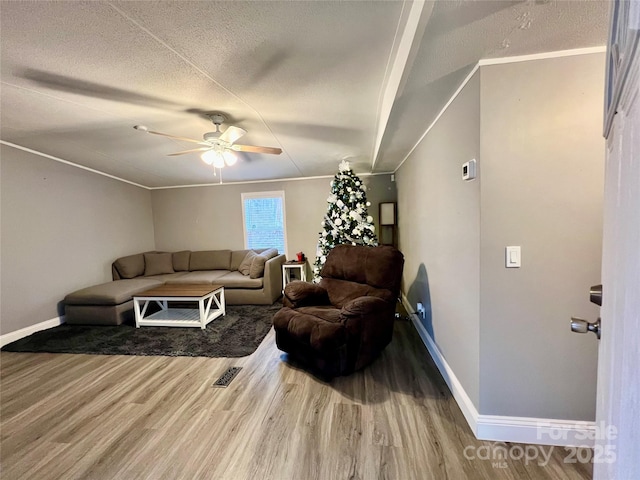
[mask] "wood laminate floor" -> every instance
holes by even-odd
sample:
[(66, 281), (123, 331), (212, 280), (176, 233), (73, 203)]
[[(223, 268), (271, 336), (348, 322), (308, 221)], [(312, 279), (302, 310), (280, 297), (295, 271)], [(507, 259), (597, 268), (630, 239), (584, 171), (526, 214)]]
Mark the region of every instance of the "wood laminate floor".
[[(546, 465), (540, 447), (528, 446), (530, 458), (538, 448), (538, 459), (481, 459), (491, 455), (493, 443), (477, 441), (410, 323), (398, 320), (394, 340), (375, 363), (363, 371), (326, 383), (286, 362), (287, 357), (276, 349), (273, 329), (253, 355), (237, 359), (213, 358), (109, 356), (54, 354), (0, 353), (0, 396), (0, 476), (3, 480), (22, 479), (121, 479), (294, 480), (389, 479), (410, 480), (451, 479), (591, 479), (591, 464), (564, 463), (571, 452), (557, 446)], [(226, 390), (210, 386), (229, 366), (244, 367)], [(507, 457), (519, 457), (527, 447), (507, 443)], [(546, 455), (551, 447), (542, 447)]]

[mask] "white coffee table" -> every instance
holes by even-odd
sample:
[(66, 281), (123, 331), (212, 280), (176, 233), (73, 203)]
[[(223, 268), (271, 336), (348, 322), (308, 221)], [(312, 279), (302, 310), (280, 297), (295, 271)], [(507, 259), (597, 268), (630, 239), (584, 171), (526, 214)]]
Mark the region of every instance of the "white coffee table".
[[(220, 285), (186, 284), (178, 285), (163, 285), (144, 291), (133, 296), (136, 328), (144, 326), (193, 327), (199, 327), (204, 330), (207, 324), (217, 318), (226, 314), (224, 292), (224, 287)], [(169, 302), (197, 302), (197, 308), (169, 308)], [(155, 302), (160, 306), (161, 310), (146, 316), (150, 302)]]

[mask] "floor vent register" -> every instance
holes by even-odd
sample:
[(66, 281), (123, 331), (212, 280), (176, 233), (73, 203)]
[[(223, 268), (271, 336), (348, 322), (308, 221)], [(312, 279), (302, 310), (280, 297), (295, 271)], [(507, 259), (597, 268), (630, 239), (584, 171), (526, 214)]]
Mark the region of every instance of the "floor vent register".
[(227, 387), (231, 382), (235, 378), (242, 368), (243, 367), (230, 367), (222, 374), (220, 378), (213, 383), (212, 387), (221, 387), (219, 388)]

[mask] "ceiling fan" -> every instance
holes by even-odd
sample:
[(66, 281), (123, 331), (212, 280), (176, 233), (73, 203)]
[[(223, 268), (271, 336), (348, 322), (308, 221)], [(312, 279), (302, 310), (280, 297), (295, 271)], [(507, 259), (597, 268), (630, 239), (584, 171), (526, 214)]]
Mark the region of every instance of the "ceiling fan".
[(216, 113), (208, 116), (217, 129), (213, 132), (204, 133), (202, 141), (184, 137), (167, 134), (149, 130), (145, 125), (136, 125), (132, 128), (151, 134), (163, 136), (177, 140), (195, 143), (203, 146), (199, 148), (168, 154), (170, 156), (182, 155), (197, 152), (202, 152), (201, 157), (204, 162), (217, 168), (222, 168), (226, 165), (231, 166), (235, 164), (237, 160), (237, 156), (235, 152), (260, 153), (280, 155), (282, 151), (280, 148), (259, 146), (241, 145), (234, 143), (248, 132), (244, 129), (230, 125), (224, 132), (220, 132), (220, 126), (226, 119), (224, 115)]

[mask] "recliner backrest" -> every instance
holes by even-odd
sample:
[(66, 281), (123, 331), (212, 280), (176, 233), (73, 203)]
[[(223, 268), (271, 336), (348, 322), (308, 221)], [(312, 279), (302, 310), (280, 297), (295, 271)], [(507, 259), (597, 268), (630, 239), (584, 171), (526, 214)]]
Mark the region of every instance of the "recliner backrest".
[(395, 248), (390, 246), (369, 247), (356, 245), (338, 245), (331, 250), (320, 273), (323, 278), (330, 278), (349, 281), (367, 285), (380, 289), (389, 290), (395, 298), (399, 295), (404, 259), (402, 253)]
[(319, 285), (325, 289), (329, 298), (330, 304), (338, 308), (341, 308), (350, 301), (363, 296), (377, 297), (393, 304), (397, 297), (390, 290), (377, 288), (370, 285), (344, 280), (332, 278), (322, 278)]

